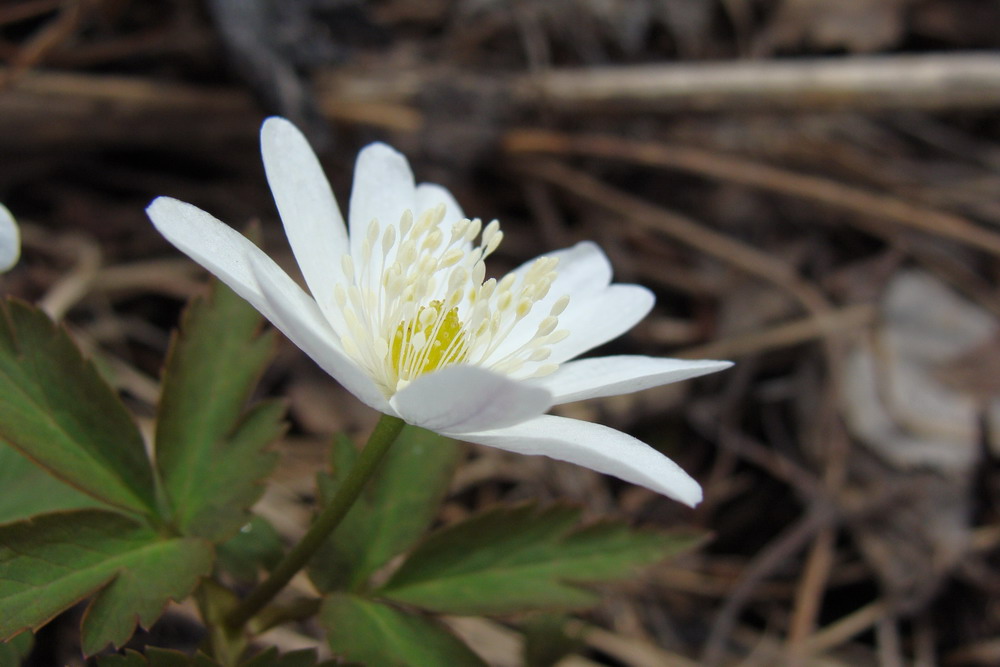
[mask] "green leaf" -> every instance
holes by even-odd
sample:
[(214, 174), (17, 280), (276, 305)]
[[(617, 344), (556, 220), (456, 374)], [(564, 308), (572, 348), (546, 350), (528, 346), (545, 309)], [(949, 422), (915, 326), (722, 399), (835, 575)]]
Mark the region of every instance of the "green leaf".
[(98, 667), (148, 667), (148, 663), (145, 657), (140, 653), (134, 650), (127, 649), (121, 654), (104, 655), (95, 657)]
[(241, 662), (239, 667), (323, 667), (327, 666), (332, 667), (338, 663), (331, 661), (318, 662), (316, 649), (301, 649), (279, 655), (277, 648), (270, 647), (245, 662)]
[(166, 364), (156, 430), (156, 462), (175, 513), (175, 524), (182, 533), (218, 541), (232, 535), (250, 519), (248, 510), (263, 492), (262, 483), (276, 464), (276, 454), (261, 451), (281, 435), (283, 407), (273, 403), (261, 404), (244, 416), (245, 403), (273, 351), (273, 334), (258, 335), (261, 319), (259, 313), (221, 283), (215, 282), (208, 299), (195, 298), (185, 313), (179, 334), (175, 337)]
[(447, 667), (479, 666), (485, 664), (468, 647), (435, 621), (349, 594), (332, 594), (325, 599), (320, 614), (320, 620), (327, 633), (328, 642), (335, 653), (351, 661), (355, 661), (371, 667), (396, 666)]
[(0, 524), (23, 519), (33, 515), (54, 511), (102, 506), (98, 501), (63, 483), (7, 445), (0, 442)]
[(220, 663), (199, 650), (194, 656), (192, 662), (192, 667), (220, 667)]
[(217, 547), (218, 561), (219, 566), (242, 583), (251, 584), (256, 583), (260, 568), (269, 570), (274, 567), (283, 555), (283, 542), (281, 536), (271, 524), (261, 517), (253, 516), (249, 522), (243, 526), (236, 535)]
[(0, 667), (15, 667), (22, 664), (22, 660), (30, 653), (34, 645), (34, 636), (28, 632), (24, 632), (6, 642), (0, 642)]
[(211, 571), (213, 552), (211, 545), (201, 539), (164, 537), (147, 527), (119, 514), (95, 510), (81, 510), (70, 512), (49, 514), (0, 527), (0, 639), (7, 638), (26, 628), (36, 629), (62, 611), (90, 595), (94, 595), (82, 622), (82, 643), (85, 654), (92, 655), (111, 643), (119, 647), (131, 636), (137, 622), (147, 628), (158, 618), (169, 599), (180, 600), (189, 595), (199, 579)]
[(9, 300), (0, 309), (0, 438), (61, 479), (108, 504), (139, 514), (154, 514), (156, 506), (153, 473), (139, 432), (119, 398), (84, 358), (63, 329), (53, 324), (41, 311), (21, 302)]
[(526, 667), (551, 667), (567, 656), (583, 648), (584, 644), (579, 632), (571, 635), (566, 632), (565, 628), (569, 619), (567, 615), (545, 613), (533, 615), (520, 624), (524, 637), (524, 663)]
[[(450, 480), (460, 457), (461, 447), (454, 441), (429, 431), (406, 425), (363, 495), (313, 560), (310, 573), (315, 584), (322, 590), (349, 589), (358, 590), (374, 572), (414, 544), (431, 525), (447, 492)], [(345, 439), (338, 439), (333, 450), (334, 479), (320, 479), (321, 495), (328, 501), (339, 482), (350, 468), (357, 454), (353, 445)]]
[(494, 509), (437, 532), (417, 548), (378, 593), (390, 599), (445, 613), (476, 615), (547, 609), (584, 608), (596, 602), (596, 595), (577, 584), (606, 582), (627, 577), (639, 567), (656, 562), (694, 542), (694, 538), (680, 538), (658, 533), (632, 530), (624, 524), (608, 522), (574, 530), (580, 511), (561, 505), (542, 509), (526, 506)]
[(131, 649), (127, 649), (120, 654), (97, 656), (96, 660), (98, 667), (219, 667), (219, 663), (200, 652), (194, 656), (190, 656), (180, 651), (155, 647), (147, 647), (145, 655)]
[[(205, 655), (190, 656), (178, 650), (166, 649), (158, 647), (146, 647), (145, 654), (149, 667), (191, 667), (194, 665), (204, 665), (206, 660)], [(211, 664), (219, 664), (212, 661), (207, 661)]]

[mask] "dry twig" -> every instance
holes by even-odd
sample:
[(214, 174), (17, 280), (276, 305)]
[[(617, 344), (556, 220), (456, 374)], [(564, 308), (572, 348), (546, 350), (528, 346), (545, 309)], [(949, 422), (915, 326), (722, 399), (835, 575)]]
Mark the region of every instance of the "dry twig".
[(627, 161), (632, 163), (678, 170), (794, 196), (837, 208), (848, 210), (866, 217), (880, 218), (897, 224), (968, 245), (1000, 256), (1000, 235), (976, 225), (960, 216), (919, 206), (892, 196), (870, 192), (825, 178), (805, 175), (743, 159), (688, 147), (661, 143), (633, 141), (605, 135), (576, 135), (540, 130), (521, 130), (508, 133), (504, 148), (512, 154), (535, 153), (566, 155), (582, 155)]
[[(737, 112), (784, 109), (918, 109), (991, 108), (1000, 106), (1000, 55), (981, 53), (822, 58), (769, 61), (703, 62), (603, 67), (580, 69), (553, 69), (501, 79), (507, 98), (518, 107), (541, 107), (577, 114), (582, 110), (647, 111), (718, 111)], [(363, 71), (347, 69), (326, 72), (317, 80), (323, 98), (397, 104), (410, 102), (423, 90), (450, 79), (470, 77), (472, 73), (446, 68), (373, 72), (368, 68)]]
[(61, 3), (62, 8), (55, 18), (48, 22), (21, 46), (15, 57), (11, 60), (10, 67), (0, 74), (0, 90), (12, 84), (16, 78), (41, 62), (47, 54), (67, 41), (77, 29), (88, 7), (88, 0), (66, 0)]

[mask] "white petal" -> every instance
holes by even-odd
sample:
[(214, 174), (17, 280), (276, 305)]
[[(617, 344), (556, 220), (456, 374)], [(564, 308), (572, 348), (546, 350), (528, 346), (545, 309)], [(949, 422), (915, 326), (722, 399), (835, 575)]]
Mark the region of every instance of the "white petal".
[(17, 262), (20, 255), (20, 230), (10, 211), (0, 203), (0, 272), (9, 271)]
[(407, 387), (393, 396), (391, 403), (397, 414), (409, 423), (438, 432), (452, 435), (507, 426), (541, 415), (551, 407), (551, 396), (547, 390), (516, 381), (481, 368), (469, 366), (449, 366), (441, 370), (418, 377)]
[[(590, 295), (601, 291), (609, 285), (612, 274), (611, 265), (603, 251), (593, 242), (585, 241), (569, 247), (544, 255), (558, 258), (559, 262), (556, 268), (557, 276), (545, 298), (536, 303), (528, 314), (511, 333), (497, 353), (502, 356), (528, 342), (534, 335), (539, 323), (548, 315), (554, 303), (564, 295), (570, 295), (570, 309), (576, 308), (578, 302), (583, 303)], [(519, 275), (527, 270), (535, 260), (530, 260), (513, 271)]]
[(443, 222), (446, 239), (453, 223), (465, 217), (463, 210), (450, 192), (442, 186), (430, 183), (422, 183), (416, 187), (416, 208), (415, 215), (441, 204), (445, 204), (445, 214)]
[(349, 251), (346, 228), (335, 198), (320, 163), (305, 138), (295, 126), (283, 118), (273, 117), (265, 121), (261, 130), (261, 147), (266, 175), (291, 247), (308, 286), (314, 297), (325, 311), (334, 309), (333, 288), (341, 279), (341, 256)]
[(544, 415), (507, 428), (460, 435), (461, 439), (522, 454), (542, 455), (583, 466), (653, 490), (693, 507), (702, 500), (701, 486), (670, 459), (646, 444), (626, 434), (602, 425), (549, 415)]
[(653, 387), (689, 379), (729, 368), (733, 363), (726, 361), (702, 360), (688, 360), (621, 355), (585, 359), (564, 363), (554, 374), (531, 381), (552, 391), (555, 405), (583, 399), (631, 393)]
[(349, 220), (351, 253), (357, 266), (361, 254), (360, 249), (371, 221), (376, 218), (384, 230), (388, 225), (397, 226), (404, 211), (410, 210), (416, 217), (420, 212), (413, 210), (416, 206), (416, 194), (413, 174), (405, 157), (394, 149), (382, 143), (375, 143), (366, 147), (359, 153), (356, 163), (349, 209)]
[(655, 298), (651, 291), (641, 286), (624, 284), (613, 284), (597, 293), (571, 296), (569, 306), (559, 318), (558, 329), (566, 329), (571, 333), (567, 338), (551, 347), (550, 363), (561, 363), (613, 339), (625, 333), (646, 316), (654, 305)]
[[(416, 208), (414, 215), (434, 208), (439, 204), (445, 204), (445, 213), (438, 227), (444, 239), (449, 240), (454, 224), (465, 217), (463, 210), (450, 192), (442, 186), (430, 183), (420, 183), (416, 189)], [(463, 241), (456, 246), (467, 251), (471, 249), (474, 244), (470, 241)]]
[(316, 304), (273, 260), (245, 237), (207, 213), (189, 204), (165, 197), (158, 197), (146, 210), (157, 229), (173, 244), (215, 275), (259, 311), (291, 340), (360, 399), (374, 408), (386, 411), (389, 405), (365, 374), (340, 351), (336, 336), (323, 317)]
[(381, 412), (391, 412), (388, 402), (367, 374), (343, 352), (337, 336), (313, 300), (292, 281), (280, 279), (255, 257), (250, 260), (251, 267), (271, 312), (268, 319), (298, 347), (317, 363), (320, 367), (364, 403)]
[[(610, 284), (612, 273), (612, 267), (606, 255), (598, 245), (590, 241), (583, 241), (573, 246), (544, 254), (550, 257), (557, 257), (559, 262), (556, 268), (557, 277), (553, 284), (548, 298), (553, 301), (563, 294), (582, 293), (598, 290)], [(527, 270), (534, 260), (530, 260), (513, 271), (518, 274)]]
[(157, 197), (145, 210), (157, 229), (168, 241), (216, 276), (273, 322), (273, 311), (261, 292), (248, 262), (251, 257), (258, 259), (264, 270), (275, 275), (280, 274), (279, 280), (293, 281), (263, 251), (242, 235), (209, 214), (190, 204), (166, 197)]

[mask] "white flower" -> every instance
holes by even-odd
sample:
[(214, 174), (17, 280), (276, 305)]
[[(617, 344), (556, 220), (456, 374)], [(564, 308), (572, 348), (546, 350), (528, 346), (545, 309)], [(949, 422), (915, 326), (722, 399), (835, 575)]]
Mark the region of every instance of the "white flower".
[(272, 117), (263, 124), (261, 139), (265, 171), (292, 249), (311, 294), (307, 294), (271, 259), (242, 235), (196, 207), (170, 198), (158, 197), (146, 210), (153, 223), (169, 241), (224, 281), (361, 401), (379, 411), (448, 436), (524, 454), (542, 454), (619, 477), (694, 506), (701, 498), (700, 486), (668, 458), (633, 437), (601, 425), (544, 414), (554, 405), (587, 398), (627, 393), (722, 370), (729, 362), (676, 360), (631, 356), (568, 360), (627, 331), (650, 311), (655, 297), (641, 286), (611, 284), (611, 266), (600, 248), (585, 242), (529, 262), (500, 280), (485, 280), (484, 260), (503, 238), (496, 221), (481, 228), (479, 220), (468, 220), (447, 189), (431, 184), (416, 185), (406, 159), (387, 145), (371, 144), (358, 155), (346, 226), (318, 160), (300, 132), (286, 120)]
[(11, 269), (18, 261), (20, 254), (20, 230), (10, 211), (0, 203), (0, 272), (5, 272)]

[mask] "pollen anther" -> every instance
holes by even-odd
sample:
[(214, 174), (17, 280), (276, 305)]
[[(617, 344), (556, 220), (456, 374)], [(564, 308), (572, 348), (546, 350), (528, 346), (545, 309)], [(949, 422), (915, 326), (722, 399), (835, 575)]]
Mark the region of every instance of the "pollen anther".
[[(443, 224), (446, 212), (444, 204), (416, 213), (409, 210), (402, 212), (397, 224), (382, 226), (377, 219), (370, 221), (358, 255), (340, 258), (345, 283), (336, 285), (332, 296), (347, 325), (347, 335), (341, 337), (345, 352), (365, 368), (388, 397), (412, 383), (419, 376), (455, 364), (475, 365), (518, 378), (535, 377), (553, 372), (559, 365), (546, 362), (553, 354), (553, 347), (569, 333), (558, 329), (559, 317), (569, 305), (568, 295), (550, 301), (546, 298), (556, 279), (557, 257), (543, 257), (499, 280), (487, 277), (484, 259), (496, 250), (504, 236), (496, 219), (484, 226), (478, 218)], [(514, 336), (514, 330), (524, 326), (534, 330), (532, 334)], [(544, 300), (545, 316), (534, 316), (536, 306)]]

